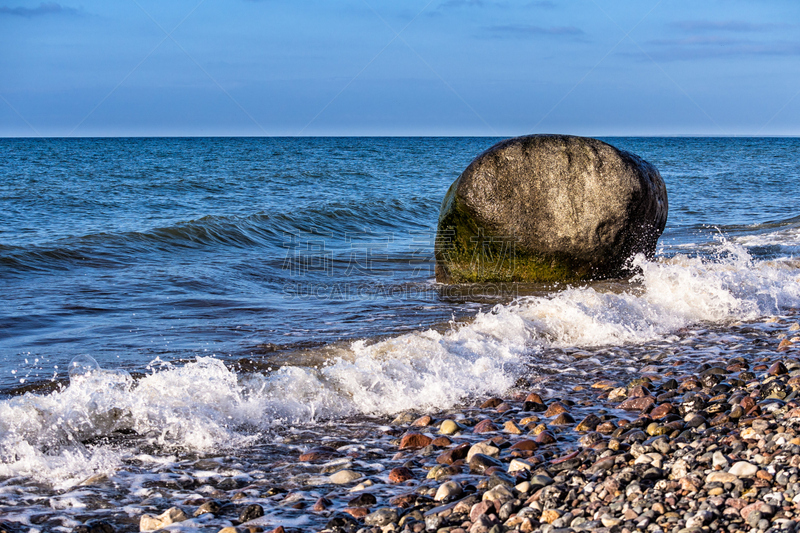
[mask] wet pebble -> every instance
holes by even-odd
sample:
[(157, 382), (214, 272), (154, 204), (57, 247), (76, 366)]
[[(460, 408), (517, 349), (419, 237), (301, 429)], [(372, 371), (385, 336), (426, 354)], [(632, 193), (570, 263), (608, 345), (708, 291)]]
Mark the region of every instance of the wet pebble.
[(154, 516), (149, 514), (145, 514), (140, 517), (139, 526), (140, 531), (154, 531), (165, 527), (175, 523), (184, 521), (189, 519), (183, 510), (177, 507), (173, 507), (168, 509), (158, 516)]
[(344, 469), (337, 472), (330, 476), (330, 482), (336, 484), (346, 484), (356, 480), (362, 477), (361, 473), (351, 470)]

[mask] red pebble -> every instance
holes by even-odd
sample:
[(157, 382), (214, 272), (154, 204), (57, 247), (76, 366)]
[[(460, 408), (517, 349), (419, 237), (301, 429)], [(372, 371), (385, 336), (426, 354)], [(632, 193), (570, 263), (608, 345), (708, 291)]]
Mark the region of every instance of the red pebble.
[(410, 469), (403, 467), (396, 467), (391, 470), (389, 474), (389, 479), (390, 483), (401, 483), (414, 478), (414, 476)]
[(402, 437), (399, 448), (402, 450), (405, 449), (415, 449), (422, 448), (431, 444), (432, 440), (434, 440), (429, 437), (418, 433), (408, 433)]
[(344, 508), (343, 511), (349, 514), (355, 518), (362, 518), (366, 516), (370, 512), (369, 508), (365, 507), (354, 507), (350, 508)]
[(472, 431), (477, 434), (497, 431), (497, 428), (493, 422), (489, 419), (485, 419), (478, 423), (474, 426)]

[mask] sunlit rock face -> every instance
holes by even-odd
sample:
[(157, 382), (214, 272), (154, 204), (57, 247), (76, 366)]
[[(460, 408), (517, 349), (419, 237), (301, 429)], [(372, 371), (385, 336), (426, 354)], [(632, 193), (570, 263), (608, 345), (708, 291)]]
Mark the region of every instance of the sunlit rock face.
[(436, 279), (441, 283), (458, 283), (506, 281), (542, 282), (578, 281), (623, 276), (631, 271), (630, 259), (639, 253), (651, 258), (666, 223), (668, 208), (666, 188), (657, 168), (642, 159), (595, 139), (561, 135), (532, 135), (502, 141), (477, 157), (447, 191), (440, 211), (436, 247)]

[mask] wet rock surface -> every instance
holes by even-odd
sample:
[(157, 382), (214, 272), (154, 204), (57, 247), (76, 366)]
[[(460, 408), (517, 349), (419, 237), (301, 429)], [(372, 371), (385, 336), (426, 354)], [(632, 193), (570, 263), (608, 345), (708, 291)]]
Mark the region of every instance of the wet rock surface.
[(441, 207), (436, 245), (436, 279), (443, 283), (527, 281), (532, 282), (574, 281), (618, 276), (626, 270), (628, 260), (637, 253), (652, 256), (667, 219), (667, 192), (663, 181), (656, 168), (640, 158), (595, 139), (563, 135), (532, 135), (502, 141), (478, 156), (447, 191)]

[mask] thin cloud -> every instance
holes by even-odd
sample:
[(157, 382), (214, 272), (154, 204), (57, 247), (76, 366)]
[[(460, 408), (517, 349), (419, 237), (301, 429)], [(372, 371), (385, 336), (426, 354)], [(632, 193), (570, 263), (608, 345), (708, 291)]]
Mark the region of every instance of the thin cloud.
[(774, 34), (779, 30), (794, 27), (790, 24), (780, 23), (757, 23), (740, 20), (715, 21), (711, 20), (685, 20), (669, 23), (670, 27), (677, 30), (684, 35), (671, 38), (652, 40), (647, 43), (652, 49), (652, 57), (666, 61), (749, 56), (800, 56), (800, 41), (775, 39)]
[(724, 21), (697, 20), (693, 21), (688, 20), (686, 21), (677, 21), (670, 24), (673, 27), (686, 32), (720, 32), (718, 31), (743, 33), (752, 32), (766, 32), (778, 29), (784, 29), (792, 26), (788, 24), (764, 23), (753, 23), (745, 21), (732, 20)]
[(659, 46), (675, 47), (679, 46), (683, 47), (692, 46), (738, 46), (752, 43), (752, 41), (727, 37), (713, 36), (704, 36), (694, 35), (683, 38), (673, 39), (660, 39), (648, 41), (651, 44)]
[(650, 54), (653, 58), (664, 61), (693, 60), (703, 58), (713, 58), (751, 56), (800, 56), (800, 42), (783, 41), (771, 42), (761, 42), (743, 39), (736, 39), (713, 36), (694, 36), (681, 39), (668, 39), (651, 41), (647, 43), (655, 48)]
[(73, 8), (63, 6), (55, 2), (44, 2), (33, 8), (21, 7), (16, 7), (0, 6), (0, 15), (5, 15), (18, 16), (30, 18), (39, 16), (55, 14), (56, 15), (76, 15), (80, 12)]
[(515, 24), (508, 24), (506, 25), (497, 25), (486, 28), (490, 33), (497, 37), (510, 36), (524, 36), (539, 35), (560, 36), (577, 37), (585, 35), (582, 29), (572, 26), (561, 26), (545, 27), (533, 25)]

